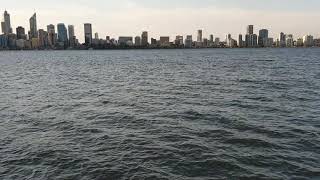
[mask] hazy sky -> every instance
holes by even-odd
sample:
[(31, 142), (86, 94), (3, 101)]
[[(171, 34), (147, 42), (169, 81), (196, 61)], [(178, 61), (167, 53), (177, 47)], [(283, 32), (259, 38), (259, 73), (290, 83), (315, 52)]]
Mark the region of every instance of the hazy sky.
[(38, 17), (38, 28), (45, 28), (48, 23), (56, 24), (61, 22), (75, 25), (76, 34), (81, 41), (83, 40), (83, 23), (88, 22), (93, 24), (93, 31), (98, 32), (100, 37), (110, 36), (117, 37), (121, 35), (130, 36), (140, 35), (143, 30), (149, 31), (150, 36), (158, 38), (161, 35), (167, 35), (173, 37), (178, 34), (185, 35), (190, 34), (196, 36), (196, 29), (203, 29), (205, 37), (212, 33), (216, 37), (224, 38), (226, 33), (231, 33), (233, 37), (237, 37), (239, 33), (245, 33), (247, 24), (254, 24), (256, 33), (261, 28), (266, 28), (270, 30), (270, 35), (276, 38), (281, 31), (288, 33), (293, 33), (296, 37), (311, 34), (317, 37), (320, 37), (320, 0), (159, 0), (49, 0), (34, 0), (30, 1), (18, 0), (0, 0), (2, 11), (6, 8), (11, 15), (11, 19), (13, 28), (19, 25), (21, 25), (29, 29), (28, 20), (35, 10)]

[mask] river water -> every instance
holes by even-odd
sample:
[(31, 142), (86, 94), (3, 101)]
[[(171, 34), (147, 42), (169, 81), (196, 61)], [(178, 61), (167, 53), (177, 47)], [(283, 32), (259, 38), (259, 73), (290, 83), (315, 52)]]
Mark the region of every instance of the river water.
[(156, 180), (160, 179), (189, 180), (225, 179), (320, 179), (320, 49), (210, 49), (188, 50), (132, 50), (96, 51), (0, 51), (0, 179), (6, 180), (27, 179), (109, 180), (144, 179)]

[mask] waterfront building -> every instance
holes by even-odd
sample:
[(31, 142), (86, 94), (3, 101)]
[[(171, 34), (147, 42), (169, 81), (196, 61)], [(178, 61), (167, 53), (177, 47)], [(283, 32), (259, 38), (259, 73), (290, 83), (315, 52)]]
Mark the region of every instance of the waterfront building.
[(125, 36), (120, 36), (118, 42), (119, 45), (122, 46), (132, 46), (133, 44), (133, 37)]
[(254, 33), (254, 26), (252, 25), (248, 25), (247, 28), (247, 33), (245, 37), (245, 43), (246, 47), (250, 48), (257, 47), (258, 36), (255, 34)]
[(34, 49), (38, 49), (39, 47), (39, 39), (37, 38), (33, 38), (29, 41), (31, 41), (31, 48)]
[(247, 39), (245, 39), (246, 43), (246, 47), (251, 48), (257, 47), (257, 35), (255, 34), (247, 34), (245, 38)]
[(202, 42), (203, 41), (202, 37), (203, 39), (203, 31), (202, 30), (198, 30), (197, 37), (197, 42)]
[(299, 47), (303, 47), (304, 45), (304, 43), (303, 38), (298, 38), (296, 42), (296, 45), (295, 46)]
[(52, 24), (48, 25), (47, 25), (48, 41), (48, 45), (52, 47), (54, 47), (57, 41), (57, 35), (55, 31), (55, 26)]
[(10, 18), (10, 14), (5, 10), (4, 15), (3, 13), (3, 17), (4, 21), (2, 23), (1, 21), (2, 32), (5, 34), (9, 34), (13, 33), (12, 30)]
[(29, 19), (30, 29), (29, 34), (29, 38), (30, 40), (34, 38), (38, 38), (37, 22), (37, 20), (36, 13), (34, 13), (32, 17)]
[(286, 47), (293, 47), (294, 46), (294, 42), (293, 35), (292, 34), (288, 34), (286, 37)]
[(216, 47), (219, 47), (220, 45), (220, 38), (215, 38), (215, 42), (214, 43)]
[(18, 26), (16, 29), (16, 33), (18, 41), (19, 39), (23, 39), (26, 40), (27, 38), (26, 33), (25, 35), (25, 30), (22, 26)]
[(48, 46), (48, 33), (42, 29), (39, 29), (38, 33), (39, 35), (38, 40), (39, 38), (39, 48), (44, 48)]
[(263, 43), (263, 47), (273, 47), (274, 41), (274, 39), (272, 38), (268, 38), (264, 39)]
[(156, 39), (155, 38), (151, 38), (151, 46), (153, 47), (157, 47), (157, 43), (158, 44)]
[(165, 47), (171, 46), (170, 45), (170, 37), (168, 36), (161, 36), (160, 39), (160, 46)]
[(85, 43), (87, 46), (88, 46), (92, 44), (92, 25), (89, 23), (85, 23), (84, 26)]
[(317, 47), (320, 47), (320, 39), (314, 39), (314, 41), (313, 45)]
[(4, 34), (2, 35), (0, 35), (0, 48), (3, 49), (7, 48), (8, 46), (8, 36)]
[(72, 25), (68, 25), (68, 30), (69, 44), (70, 47), (75, 47), (76, 41), (75, 43), (76, 39), (75, 32), (74, 30), (74, 26)]
[(247, 28), (247, 34), (253, 34), (254, 32), (254, 26), (252, 25), (248, 25)]
[(99, 39), (99, 35), (97, 31), (94, 36), (94, 39)]
[(177, 35), (175, 40), (174, 43), (176, 46), (181, 47), (184, 45), (184, 41), (183, 36), (179, 35)]
[(282, 31), (279, 35), (279, 47), (286, 47), (286, 36)]
[(135, 39), (135, 44), (133, 45), (137, 46), (141, 46), (141, 37), (140, 36), (136, 36)]
[(65, 25), (66, 24), (60, 23), (57, 25), (58, 37), (58, 42), (61, 43), (59, 44), (64, 46), (62, 47), (67, 47), (68, 45), (68, 34), (67, 29)]
[(264, 42), (270, 37), (268, 35), (269, 33), (267, 29), (262, 29), (260, 30), (259, 30), (258, 45), (259, 47), (263, 47), (265, 46)]
[(149, 32), (146, 31), (142, 32), (141, 39), (141, 45), (145, 47), (148, 46), (148, 33)]
[(193, 46), (193, 42), (192, 35), (187, 35), (185, 41), (185, 47), (188, 48), (192, 48)]
[(243, 38), (242, 34), (239, 34), (238, 39), (238, 47), (242, 48), (244, 45)]
[(21, 50), (25, 48), (25, 40), (23, 39), (17, 39), (16, 42), (16, 48), (19, 50)]
[(303, 41), (304, 47), (312, 47), (314, 42), (313, 41), (313, 36), (311, 35), (307, 35), (303, 37)]

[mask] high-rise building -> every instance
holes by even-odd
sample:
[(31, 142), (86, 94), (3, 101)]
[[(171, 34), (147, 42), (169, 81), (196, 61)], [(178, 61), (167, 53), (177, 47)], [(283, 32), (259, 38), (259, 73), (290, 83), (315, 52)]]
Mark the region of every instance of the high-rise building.
[(19, 39), (23, 39), (26, 40), (26, 38), (25, 29), (23, 27), (19, 26), (16, 28), (16, 33), (18, 41)]
[(99, 34), (96, 32), (94, 36), (95, 38), (93, 39), (97, 39), (95, 40), (99, 39)]
[(142, 32), (141, 39), (141, 45), (144, 46), (148, 46), (148, 33), (149, 32), (146, 31)]
[(282, 31), (279, 36), (279, 44), (280, 42), (279, 46), (282, 47), (286, 47), (286, 36)]
[(212, 33), (210, 36), (210, 41), (209, 39), (210, 43), (212, 43), (214, 42), (214, 37)]
[(175, 40), (174, 43), (175, 45), (179, 46), (183, 46), (184, 42), (183, 40), (183, 36), (179, 35), (177, 35)]
[(85, 41), (86, 46), (87, 45), (91, 45), (92, 43), (92, 25), (89, 23), (85, 23), (84, 26)]
[(203, 40), (203, 31), (202, 30), (198, 30), (197, 38), (197, 42), (202, 42)]
[(192, 48), (193, 46), (193, 40), (192, 35), (187, 35), (186, 38), (185, 43), (185, 47), (188, 48)]
[(55, 32), (55, 26), (52, 24), (51, 24), (47, 26), (48, 40), (48, 45), (52, 47), (54, 47), (56, 43), (57, 37), (56, 33)]
[(67, 29), (64, 23), (60, 23), (57, 25), (58, 37), (58, 42), (62, 44), (63, 44), (63, 45), (65, 48), (68, 44), (68, 34)]
[(257, 42), (258, 38), (256, 34), (247, 34), (245, 38), (246, 43), (246, 47), (251, 48), (257, 47)]
[(245, 37), (245, 43), (246, 47), (253, 48), (253, 47), (257, 47), (257, 44), (258, 38), (256, 34), (254, 34), (254, 26), (252, 25), (248, 25), (247, 28), (247, 33)]
[(10, 14), (6, 11), (5, 10), (3, 17), (4, 21), (2, 23), (1, 21), (2, 31), (4, 34), (11, 34), (12, 32), (12, 30), (10, 18)]
[(249, 34), (249, 35), (254, 33), (254, 26), (252, 25), (248, 25), (247, 28), (247, 34)]
[(39, 29), (38, 33), (39, 35), (38, 40), (39, 38), (39, 46), (40, 48), (44, 48), (47, 47), (48, 43), (48, 33), (42, 29)]
[(33, 14), (33, 15), (29, 20), (30, 26), (29, 37), (30, 41), (32, 38), (38, 38), (37, 22), (36, 13)]
[(136, 36), (135, 39), (135, 46), (141, 46), (141, 37), (140, 36)]
[(69, 37), (68, 35), (69, 39), (69, 43), (70, 47), (74, 47), (75, 45), (75, 39), (76, 39), (74, 30), (74, 26), (72, 25), (68, 25), (68, 33)]
[(288, 34), (286, 37), (286, 47), (293, 47), (294, 46), (294, 42), (293, 35), (292, 34)]
[(309, 35), (305, 35), (307, 36), (303, 36), (303, 43), (304, 47), (312, 47), (314, 45), (313, 36)]
[(242, 34), (239, 34), (238, 39), (238, 45), (240, 48), (244, 46), (243, 39), (243, 38)]
[(265, 43), (264, 45), (265, 40), (269, 38), (269, 33), (267, 29), (262, 29), (260, 30), (259, 31), (258, 44), (260, 47), (264, 47)]
[(168, 36), (161, 36), (160, 39), (160, 45), (163, 46), (170, 46), (170, 37)]

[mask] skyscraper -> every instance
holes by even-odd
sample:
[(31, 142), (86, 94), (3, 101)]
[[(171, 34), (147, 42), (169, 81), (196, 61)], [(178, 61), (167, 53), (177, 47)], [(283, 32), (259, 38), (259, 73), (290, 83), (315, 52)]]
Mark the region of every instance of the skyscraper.
[(73, 25), (68, 25), (68, 29), (69, 41), (69, 45), (72, 47), (76, 46), (75, 45), (75, 38), (76, 40), (75, 36), (74, 27)]
[(265, 43), (264, 42), (269, 38), (268, 35), (268, 30), (266, 29), (262, 29), (260, 30), (259, 31), (258, 44), (260, 47), (264, 47)]
[(16, 28), (16, 33), (18, 41), (20, 39), (26, 39), (25, 29), (23, 27), (19, 26)]
[(39, 35), (39, 46), (40, 48), (44, 48), (47, 47), (48, 43), (48, 33), (42, 29), (39, 29), (38, 33)]
[(203, 34), (202, 30), (198, 30), (197, 38), (197, 42), (202, 42), (203, 38), (201, 37), (203, 36), (202, 32)]
[(286, 36), (282, 31), (279, 36), (280, 46), (281, 47), (286, 47)]
[(11, 23), (10, 18), (10, 14), (6, 11), (5, 10), (3, 17), (4, 21), (2, 22), (1, 23), (2, 31), (4, 34), (8, 34), (12, 33)]
[(240, 48), (244, 46), (242, 34), (239, 34), (238, 39), (238, 45)]
[(286, 37), (286, 47), (293, 47), (294, 45), (293, 35), (292, 34), (288, 34)]
[(48, 43), (51, 47), (55, 46), (57, 37), (55, 31), (55, 26), (52, 24), (51, 24), (47, 26), (48, 38)]
[(148, 33), (149, 32), (146, 31), (142, 32), (141, 39), (141, 45), (144, 46), (148, 46)]
[(245, 37), (245, 43), (246, 47), (252, 48), (253, 47), (257, 47), (257, 42), (258, 38), (256, 34), (254, 34), (254, 26), (252, 25), (248, 25), (247, 28), (247, 33)]
[(248, 25), (247, 28), (247, 34), (250, 34), (248, 35), (253, 34), (254, 30), (254, 26), (252, 25)]
[(65, 48), (68, 44), (68, 36), (67, 29), (65, 25), (66, 24), (60, 23), (57, 25), (58, 35), (58, 42), (62, 44), (62, 42)]
[(303, 43), (304, 47), (312, 47), (314, 43), (313, 40), (313, 36), (309, 35), (307, 35), (303, 37)]
[(35, 12), (32, 17), (29, 19), (30, 27), (29, 35), (29, 39), (36, 38), (38, 38), (37, 22), (36, 14)]
[(85, 23), (84, 26), (85, 43), (87, 45), (91, 45), (92, 43), (92, 25), (89, 23)]
[(141, 37), (140, 36), (136, 36), (135, 39), (135, 46), (141, 46)]
[(192, 48), (193, 44), (193, 40), (192, 35), (187, 35), (186, 39), (185, 40), (185, 47), (188, 48)]

